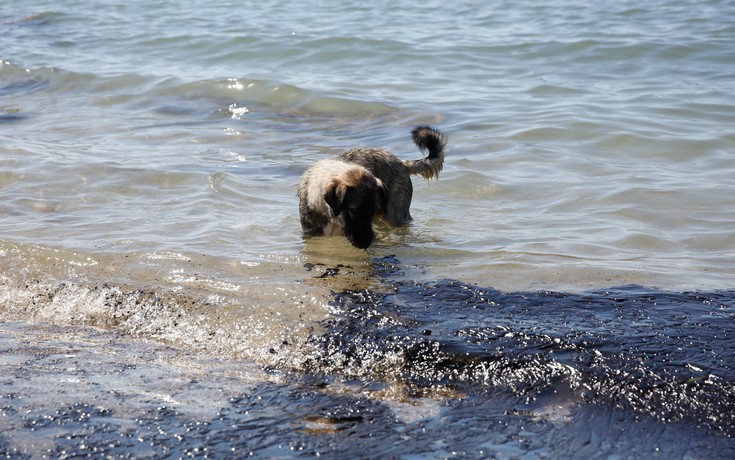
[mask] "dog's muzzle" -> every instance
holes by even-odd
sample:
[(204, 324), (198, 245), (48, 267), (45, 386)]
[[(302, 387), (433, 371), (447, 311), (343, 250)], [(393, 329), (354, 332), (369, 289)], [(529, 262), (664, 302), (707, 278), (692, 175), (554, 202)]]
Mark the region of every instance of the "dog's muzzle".
[(352, 245), (360, 249), (365, 249), (369, 247), (375, 239), (375, 235), (370, 225), (366, 229), (359, 232), (352, 232), (345, 228), (345, 235)]

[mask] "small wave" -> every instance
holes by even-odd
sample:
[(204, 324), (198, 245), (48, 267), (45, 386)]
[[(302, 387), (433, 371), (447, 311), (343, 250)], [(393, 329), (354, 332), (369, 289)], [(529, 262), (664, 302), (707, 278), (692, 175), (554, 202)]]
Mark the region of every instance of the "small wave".
[[(315, 122), (320, 129), (343, 130), (353, 133), (357, 130), (365, 130), (399, 116), (399, 109), (379, 101), (363, 100), (345, 95), (324, 93), (281, 82), (244, 78), (211, 79), (187, 82), (177, 78), (165, 78), (134, 73), (114, 73), (107, 75), (76, 72), (58, 68), (46, 67), (27, 69), (9, 62), (0, 64), (0, 97), (9, 95), (16, 105), (0, 104), (0, 123), (15, 123), (24, 121), (47, 109), (49, 95), (59, 95), (64, 99), (75, 99), (84, 110), (112, 112), (121, 111), (129, 115), (118, 127), (124, 132), (152, 130), (158, 133), (161, 129), (180, 128), (174, 137), (191, 132), (191, 125), (199, 127), (222, 123), (223, 119), (229, 119), (228, 126), (221, 128), (232, 134), (241, 134), (241, 125), (257, 123), (264, 132), (288, 131), (311, 132)], [(131, 114), (139, 114), (144, 124), (129, 123)], [(151, 124), (144, 123), (152, 119), (156, 120)], [(18, 98), (31, 95), (35, 97)]]
[[(115, 86), (122, 87), (131, 87), (130, 76), (112, 76), (108, 77), (96, 75), (91, 73), (83, 73), (66, 70), (62, 68), (44, 66), (35, 68), (26, 68), (16, 63), (5, 61), (0, 63), (0, 96), (11, 95), (26, 95), (41, 91), (67, 93), (73, 93), (79, 91), (86, 93), (105, 93), (112, 90)], [(110, 83), (118, 79), (128, 80), (128, 85), (112, 84)]]
[(17, 19), (9, 20), (1, 22), (0, 23), (23, 26), (45, 26), (58, 21), (66, 17), (64, 13), (52, 11), (48, 11), (39, 13)]
[(233, 101), (228, 107), (217, 110), (224, 115), (236, 119), (245, 118), (253, 106), (258, 109), (288, 113), (294, 116), (301, 116), (305, 115), (337, 117), (377, 116), (391, 114), (397, 109), (379, 102), (365, 101), (326, 94), (301, 88), (293, 85), (270, 81), (241, 78), (231, 78), (224, 80), (209, 80), (185, 84), (171, 91), (192, 94), (206, 98), (222, 99)]
[(286, 261), (273, 262), (241, 263), (203, 256), (188, 255), (177, 251), (164, 251), (118, 254), (89, 254), (0, 240), (0, 311), (4, 320), (47, 322), (63, 326), (88, 326), (118, 330), (137, 338), (171, 344), (196, 353), (214, 354), (239, 359), (249, 359), (264, 365), (299, 362), (300, 345), (328, 313), (324, 288), (318, 285), (284, 284), (281, 279)]
[[(336, 95), (326, 94), (281, 82), (243, 78), (216, 79), (185, 82), (175, 79), (161, 79), (132, 74), (99, 77), (85, 83), (91, 91), (98, 94), (101, 102), (107, 104), (126, 104), (131, 108), (139, 110), (153, 110), (160, 114), (177, 116), (194, 114), (199, 117), (230, 118), (235, 120), (272, 119), (274, 114), (291, 118), (313, 117), (346, 119), (379, 117), (393, 114), (398, 110), (381, 102), (367, 101)], [(79, 77), (70, 77), (66, 80), (74, 80)]]
[(0, 106), (0, 123), (6, 123), (20, 121), (27, 119), (29, 115), (21, 112), (19, 109), (12, 107), (4, 107)]
[(33, 71), (26, 69), (7, 61), (0, 61), (0, 96), (16, 96), (30, 93), (41, 90), (47, 87), (49, 83), (45, 75), (48, 72), (43, 70), (37, 71)]
[(66, 94), (81, 91), (96, 98), (98, 104), (107, 105), (126, 104), (130, 109), (152, 109), (164, 114), (176, 115), (198, 112), (203, 115), (214, 114), (235, 119), (244, 119), (252, 112), (280, 113), (294, 117), (309, 116), (344, 118), (385, 116), (395, 113), (397, 109), (381, 102), (365, 101), (354, 98), (322, 93), (281, 82), (243, 78), (216, 79), (185, 82), (170, 78), (161, 78), (131, 73), (100, 75), (68, 71), (63, 69), (47, 67), (28, 69), (10, 62), (1, 62), (0, 67), (0, 96), (27, 94), (39, 91), (62, 92)]

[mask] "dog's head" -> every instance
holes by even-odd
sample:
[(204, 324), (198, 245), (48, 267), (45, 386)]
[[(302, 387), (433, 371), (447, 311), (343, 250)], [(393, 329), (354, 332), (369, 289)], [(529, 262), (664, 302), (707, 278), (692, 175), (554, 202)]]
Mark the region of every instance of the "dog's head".
[(340, 216), (344, 224), (344, 234), (353, 246), (363, 249), (371, 245), (375, 237), (372, 225), (373, 218), (378, 213), (383, 212), (385, 200), (387, 196), (385, 188), (382, 182), (364, 169), (350, 171), (345, 177), (340, 177), (332, 181), (325, 194), (324, 199), (332, 210), (334, 216)]

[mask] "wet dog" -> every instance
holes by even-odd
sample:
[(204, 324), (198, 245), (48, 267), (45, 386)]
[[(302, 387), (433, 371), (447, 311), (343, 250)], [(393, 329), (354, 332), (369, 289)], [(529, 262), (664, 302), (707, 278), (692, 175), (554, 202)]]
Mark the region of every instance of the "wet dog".
[(422, 152), (428, 151), (428, 156), (419, 160), (401, 160), (387, 150), (376, 148), (355, 148), (340, 153), (335, 158), (317, 161), (303, 174), (298, 192), (301, 224), (305, 237), (344, 234), (353, 246), (365, 249), (371, 245), (375, 237), (372, 225), (374, 219), (381, 218), (392, 226), (401, 226), (412, 220), (409, 210), (413, 191), (410, 175), (419, 175), (429, 180), (436, 178), (443, 167), (447, 138), (439, 131), (428, 126), (419, 126), (412, 131), (413, 141)]

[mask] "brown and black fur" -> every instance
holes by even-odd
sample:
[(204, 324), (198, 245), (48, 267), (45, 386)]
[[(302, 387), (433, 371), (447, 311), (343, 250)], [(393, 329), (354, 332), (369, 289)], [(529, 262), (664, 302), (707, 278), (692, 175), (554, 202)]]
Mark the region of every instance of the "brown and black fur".
[(410, 208), (413, 190), (410, 175), (420, 175), (429, 180), (436, 178), (443, 167), (446, 144), (446, 137), (439, 131), (428, 126), (419, 126), (412, 131), (413, 140), (422, 152), (428, 150), (428, 157), (418, 160), (401, 160), (386, 150), (377, 148), (355, 148), (340, 153), (335, 158), (317, 161), (303, 175), (298, 191), (301, 225), (305, 236), (315, 236), (344, 234), (353, 245), (359, 248), (368, 248), (374, 241), (373, 220), (380, 217), (392, 226), (401, 226), (411, 221)]

